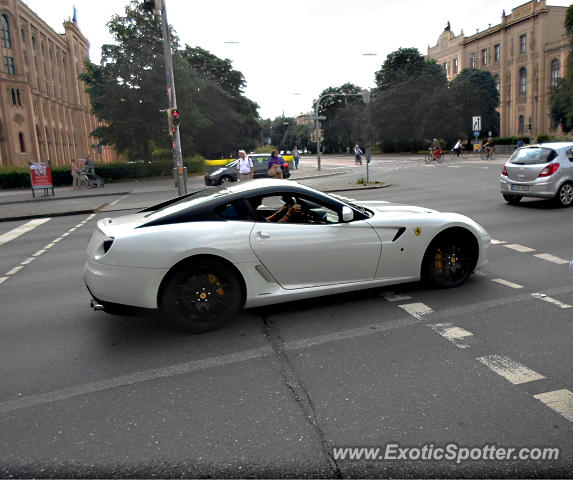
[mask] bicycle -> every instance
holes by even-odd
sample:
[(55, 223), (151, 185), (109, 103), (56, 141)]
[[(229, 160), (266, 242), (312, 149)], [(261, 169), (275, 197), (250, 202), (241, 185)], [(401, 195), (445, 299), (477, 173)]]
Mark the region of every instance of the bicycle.
[(453, 149), (449, 151), (448, 158), (451, 161), (457, 159), (463, 159), (464, 157), (463, 153), (463, 149), (460, 149), (459, 155), (458, 156), (457, 152)]
[(442, 151), (441, 151), (435, 155), (434, 156), (434, 152), (430, 151), (431, 152), (426, 153), (424, 157), (425, 164), (429, 164), (433, 162), (431, 161), (435, 161), (437, 163), (442, 163), (443, 159), (444, 156)]
[(487, 147), (482, 147), (480, 150), (480, 159), (482, 160), (486, 160), (490, 159), (493, 160), (495, 159), (495, 146), (493, 146), (489, 148)]

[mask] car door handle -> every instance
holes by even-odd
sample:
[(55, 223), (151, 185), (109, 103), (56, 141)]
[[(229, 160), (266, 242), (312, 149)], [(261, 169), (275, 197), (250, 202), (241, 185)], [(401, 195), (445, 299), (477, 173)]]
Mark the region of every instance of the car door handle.
[(262, 239), (263, 238), (270, 238), (270, 234), (268, 233), (259, 231), (258, 233), (257, 231), (257, 236)]

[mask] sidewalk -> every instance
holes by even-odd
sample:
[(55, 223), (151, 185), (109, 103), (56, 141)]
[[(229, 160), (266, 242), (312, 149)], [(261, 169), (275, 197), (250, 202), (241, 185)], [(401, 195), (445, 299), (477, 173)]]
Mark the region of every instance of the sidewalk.
[[(130, 208), (144, 208), (148, 205), (159, 203), (177, 196), (178, 192), (171, 177), (154, 177), (154, 178), (108, 183), (102, 188), (96, 188), (75, 190), (70, 186), (55, 188), (55, 196), (45, 196), (41, 190), (36, 192), (36, 199), (33, 198), (31, 189), (5, 190), (0, 192), (0, 222), (55, 216), (71, 215)], [(314, 164), (299, 165), (299, 169), (291, 171), (291, 180), (300, 180), (317, 177), (334, 176), (350, 172), (348, 168), (337, 166), (323, 166), (319, 172)], [(206, 188), (203, 179), (203, 175), (196, 175), (188, 178), (187, 189), (190, 192)], [(132, 201), (125, 202), (128, 195)], [(122, 204), (112, 208), (121, 200)], [(143, 200), (144, 195), (149, 198)]]

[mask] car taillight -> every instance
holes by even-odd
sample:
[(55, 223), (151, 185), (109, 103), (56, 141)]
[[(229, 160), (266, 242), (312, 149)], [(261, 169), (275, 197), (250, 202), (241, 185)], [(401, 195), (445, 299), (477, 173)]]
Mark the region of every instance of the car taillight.
[(506, 166), (503, 166), (503, 168), (501, 174), (501, 175), (506, 176), (508, 176), (508, 172), (507, 171)]
[(553, 174), (557, 171), (559, 167), (559, 163), (554, 163), (556, 164), (551, 164), (544, 168), (539, 175), (539, 177), (545, 177), (549, 176)]

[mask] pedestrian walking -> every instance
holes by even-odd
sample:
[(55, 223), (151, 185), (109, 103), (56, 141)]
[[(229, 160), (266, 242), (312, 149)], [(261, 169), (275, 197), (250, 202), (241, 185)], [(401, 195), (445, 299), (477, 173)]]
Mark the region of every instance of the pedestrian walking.
[(73, 189), (75, 190), (79, 189), (80, 183), (80, 179), (79, 174), (80, 170), (76, 162), (76, 160), (72, 159), (71, 162), (71, 172), (73, 183)]
[(283, 179), (283, 175), (282, 168), (284, 161), (282, 157), (277, 154), (279, 153), (275, 150), (273, 150), (270, 159), (268, 163), (268, 175), (273, 178)]
[(363, 153), (361, 149), (360, 149), (358, 145), (357, 144), (354, 148), (355, 158), (355, 164), (362, 164), (361, 156)]
[(300, 157), (300, 153), (298, 150), (297, 146), (295, 146), (292, 153), (293, 155), (295, 167), (295, 169), (299, 169), (298, 168)]
[(247, 158), (245, 150), (238, 150), (239, 157), (237, 161), (238, 181), (244, 181), (253, 180), (254, 176), (253, 165), (251, 158)]

